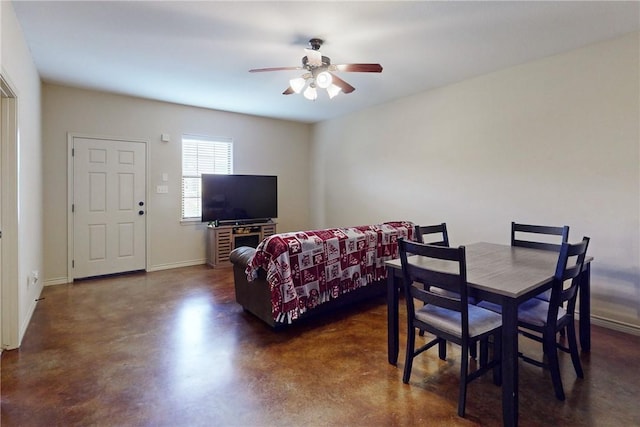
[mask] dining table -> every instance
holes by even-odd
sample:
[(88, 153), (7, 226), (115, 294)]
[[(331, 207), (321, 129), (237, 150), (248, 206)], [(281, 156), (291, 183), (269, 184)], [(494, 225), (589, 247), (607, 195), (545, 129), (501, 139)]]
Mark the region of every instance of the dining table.
[[(557, 252), (484, 242), (465, 245), (466, 255), (467, 279), (470, 294), (478, 299), (492, 302), (502, 306), (502, 352), (501, 357), (503, 425), (508, 426), (518, 426), (518, 306), (523, 302), (551, 288), (558, 258)], [(399, 352), (399, 294), (403, 284), (401, 263), (400, 259), (386, 261), (387, 275), (388, 337), (388, 362), (396, 366)], [(590, 265), (593, 258), (587, 255), (580, 278), (579, 299), (579, 332), (580, 344), (583, 351), (590, 351)], [(408, 257), (409, 262), (429, 264), (427, 259), (413, 255)]]

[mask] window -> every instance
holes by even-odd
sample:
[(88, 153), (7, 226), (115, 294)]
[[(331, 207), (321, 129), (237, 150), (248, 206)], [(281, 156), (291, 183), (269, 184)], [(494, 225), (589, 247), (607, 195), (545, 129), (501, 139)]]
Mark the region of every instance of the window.
[(190, 136), (185, 135), (182, 139), (182, 220), (199, 219), (201, 215), (201, 173), (232, 174), (232, 140), (228, 138), (213, 138)]

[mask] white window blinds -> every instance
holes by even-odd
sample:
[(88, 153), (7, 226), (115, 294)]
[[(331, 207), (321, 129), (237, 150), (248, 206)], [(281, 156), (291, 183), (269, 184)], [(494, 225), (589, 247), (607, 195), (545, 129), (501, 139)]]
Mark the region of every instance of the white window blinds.
[(232, 140), (225, 138), (212, 138), (189, 136), (183, 136), (182, 141), (182, 219), (193, 219), (201, 217), (201, 174), (232, 174)]

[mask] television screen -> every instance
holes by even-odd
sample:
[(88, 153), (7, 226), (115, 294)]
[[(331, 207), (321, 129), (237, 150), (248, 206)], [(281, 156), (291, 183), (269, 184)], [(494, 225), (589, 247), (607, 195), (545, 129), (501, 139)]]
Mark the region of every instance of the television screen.
[(202, 222), (237, 221), (260, 220), (276, 218), (278, 213), (277, 208), (277, 176), (253, 175), (236, 175), (202, 174)]

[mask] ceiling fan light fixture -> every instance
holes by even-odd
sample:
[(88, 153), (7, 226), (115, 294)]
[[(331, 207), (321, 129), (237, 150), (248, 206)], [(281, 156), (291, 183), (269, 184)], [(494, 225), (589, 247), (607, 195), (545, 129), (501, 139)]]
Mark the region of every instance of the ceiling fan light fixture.
[(325, 71), (318, 73), (318, 74), (315, 79), (318, 87), (325, 89), (329, 88), (331, 86), (332, 82), (332, 77), (330, 73), (326, 71)]
[(294, 91), (295, 93), (299, 94), (303, 89), (306, 83), (306, 81), (303, 77), (299, 77), (290, 80), (290, 86)]
[(316, 100), (317, 96), (317, 91), (314, 87), (310, 85), (303, 93), (304, 97), (309, 100)]
[(317, 88), (325, 89), (330, 99), (334, 98), (341, 92), (345, 94), (351, 93), (356, 89), (354, 87), (336, 75), (331, 73), (337, 71), (350, 72), (380, 73), (383, 69), (381, 65), (376, 63), (352, 63), (335, 65), (331, 63), (331, 59), (327, 56), (323, 56), (319, 50), (323, 43), (321, 39), (314, 38), (309, 41), (310, 48), (305, 49), (306, 55), (302, 57), (302, 66), (271, 67), (267, 68), (250, 69), (249, 72), (258, 72), (292, 70), (305, 70), (306, 72), (300, 77), (289, 80), (290, 85), (281, 93), (284, 95), (290, 95), (294, 93), (301, 94), (307, 99), (312, 100), (316, 100), (318, 96)]
[(341, 92), (341, 88), (338, 86), (334, 84), (330, 84), (328, 88), (327, 86), (327, 91), (330, 99), (331, 99), (336, 96)]

